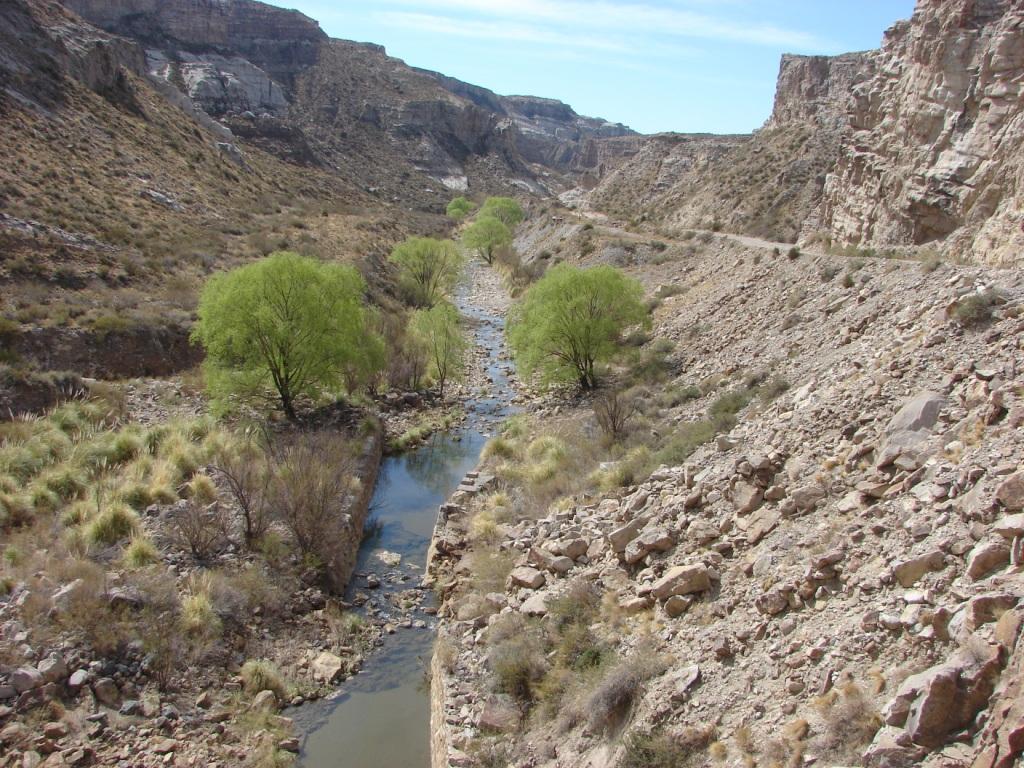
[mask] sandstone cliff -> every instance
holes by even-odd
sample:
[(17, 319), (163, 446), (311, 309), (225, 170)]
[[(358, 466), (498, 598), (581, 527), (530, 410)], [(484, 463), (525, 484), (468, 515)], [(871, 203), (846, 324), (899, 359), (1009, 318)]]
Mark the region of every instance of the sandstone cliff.
[(1019, 264), (1024, 238), (1024, 108), (1024, 7), (1015, 0), (919, 0), (913, 17), (887, 31), (873, 78), (856, 88), (850, 118), (853, 130), (827, 183), (822, 221), (837, 240), (868, 245), (909, 245), (936, 244), (952, 255), (997, 264)]

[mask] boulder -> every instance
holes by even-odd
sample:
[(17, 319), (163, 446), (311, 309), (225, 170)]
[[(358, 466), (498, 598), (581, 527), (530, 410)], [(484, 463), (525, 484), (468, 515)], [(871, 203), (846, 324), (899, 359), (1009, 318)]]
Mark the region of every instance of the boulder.
[(674, 547), (675, 541), (668, 531), (662, 528), (653, 528), (644, 531), (641, 535), (629, 542), (624, 553), (625, 560), (629, 565), (640, 561), (648, 554), (652, 552), (664, 552)]
[(664, 604), (665, 613), (671, 618), (677, 618), (685, 613), (689, 608), (693, 602), (693, 598), (688, 596), (674, 595), (666, 600)]
[(278, 703), (275, 695), (272, 691), (264, 690), (256, 694), (250, 706), (251, 710), (257, 712), (275, 712), (278, 708)]
[(744, 515), (751, 513), (760, 507), (764, 499), (764, 493), (762, 489), (746, 481), (740, 481), (735, 486), (732, 494), (733, 504), (737, 514)]
[(327, 684), (332, 684), (343, 674), (345, 667), (344, 661), (337, 655), (328, 651), (323, 651), (314, 659), (311, 665), (311, 671), (313, 678)]
[(509, 577), (510, 584), (515, 587), (522, 587), (528, 589), (538, 589), (544, 585), (545, 581), (544, 574), (534, 568), (527, 566), (521, 566), (513, 569)]
[(674, 566), (661, 578), (655, 582), (652, 588), (652, 594), (656, 599), (665, 600), (672, 596), (692, 594), (708, 590), (711, 586), (710, 574), (708, 568), (702, 564)]
[(926, 753), (925, 749), (913, 743), (906, 731), (895, 727), (883, 727), (876, 734), (871, 744), (862, 756), (862, 763), (865, 768), (909, 768), (918, 764)]
[(1006, 509), (1012, 512), (1018, 512), (1024, 509), (1024, 471), (1018, 471), (1008, 477), (1001, 483), (996, 492), (996, 498)]
[(547, 595), (544, 593), (535, 593), (525, 600), (520, 607), (520, 611), (525, 614), (535, 616), (544, 616), (547, 612)]
[(928, 572), (940, 570), (945, 567), (945, 555), (940, 549), (935, 551), (899, 562), (894, 568), (894, 574), (899, 583), (905, 588), (911, 587)]
[(623, 553), (630, 541), (637, 537), (647, 522), (642, 518), (635, 518), (635, 519), (612, 531), (608, 536), (608, 541), (615, 553)]
[(826, 495), (824, 487), (814, 483), (795, 488), (790, 494), (790, 498), (798, 511), (808, 511), (814, 509), (818, 502), (824, 499)]
[(17, 693), (21, 694), (42, 686), (46, 682), (39, 670), (33, 667), (23, 667), (16, 669), (10, 673), (10, 682)]
[(109, 707), (116, 707), (120, 699), (120, 692), (114, 680), (105, 677), (99, 679), (94, 682), (92, 687), (94, 695), (99, 702)]
[(938, 417), (946, 402), (942, 395), (928, 391), (922, 391), (905, 403), (889, 422), (885, 430), (886, 435), (890, 436), (902, 432), (912, 432), (929, 431), (937, 424)]
[(1008, 565), (1010, 561), (1010, 547), (1005, 542), (988, 542), (980, 544), (971, 551), (967, 561), (967, 574), (973, 579), (978, 580), (983, 578), (996, 569)]
[(1007, 539), (1013, 539), (1024, 535), (1024, 512), (1005, 516), (998, 520), (993, 527), (993, 531), (999, 535)]
[(44, 682), (49, 683), (58, 682), (68, 675), (67, 667), (62, 657), (56, 654), (52, 655), (38, 664), (37, 668), (41, 674)]
[(521, 720), (521, 713), (513, 698), (506, 694), (491, 694), (487, 699), (477, 721), (477, 727), (484, 731), (499, 733), (512, 733), (518, 730)]

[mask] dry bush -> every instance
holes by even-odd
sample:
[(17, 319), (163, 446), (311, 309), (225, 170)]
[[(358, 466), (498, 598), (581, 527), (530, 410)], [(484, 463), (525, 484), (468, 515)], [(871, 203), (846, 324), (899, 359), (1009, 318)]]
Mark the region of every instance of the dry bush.
[(587, 697), (584, 710), (587, 714), (588, 727), (595, 732), (612, 730), (623, 721), (635, 702), (639, 697), (647, 680), (661, 673), (665, 668), (661, 660), (646, 653), (638, 651), (633, 657), (621, 661), (607, 670)]
[(853, 762), (870, 742), (882, 724), (880, 715), (872, 700), (856, 682), (848, 681), (816, 700), (815, 704), (821, 716), (823, 731), (818, 743), (822, 754), (838, 764)]
[(204, 507), (190, 501), (184, 508), (175, 515), (172, 521), (172, 528), (175, 540), (180, 547), (190, 552), (197, 560), (205, 561), (220, 553), (229, 544), (229, 520), (225, 510), (217, 501)]
[(343, 529), (345, 513), (358, 486), (356, 459), (347, 442), (339, 434), (324, 432), (301, 434), (271, 447), (272, 476), (270, 494), (273, 509), (292, 535), (295, 543), (304, 556), (313, 556), (322, 566), (332, 562), (339, 546), (344, 546)]
[(604, 393), (595, 399), (593, 406), (594, 415), (606, 440), (610, 444), (616, 443), (626, 435), (630, 423), (638, 411), (638, 405), (635, 399), (624, 393), (615, 390)]
[(264, 455), (250, 444), (237, 451), (224, 451), (213, 468), (217, 475), (223, 480), (242, 515), (243, 533), (246, 545), (250, 547), (266, 533), (271, 521), (269, 502), (271, 477)]

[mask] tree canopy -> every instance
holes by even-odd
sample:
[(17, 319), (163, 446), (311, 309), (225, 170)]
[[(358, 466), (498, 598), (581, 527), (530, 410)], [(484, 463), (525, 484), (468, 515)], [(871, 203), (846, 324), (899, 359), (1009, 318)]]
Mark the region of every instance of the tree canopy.
[(512, 244), (512, 233), (508, 226), (496, 218), (489, 216), (480, 216), (463, 232), (463, 242), (466, 247), (475, 251), (487, 264), (493, 264), (495, 252), (501, 248)]
[(476, 207), (474, 203), (463, 196), (458, 196), (451, 200), (446, 209), (447, 216), (457, 220), (461, 220), (467, 217)]
[(366, 372), (380, 362), (382, 343), (368, 328), (363, 300), (365, 282), (353, 267), (319, 261), (290, 252), (279, 252), (254, 263), (212, 277), (202, 291), (193, 338), (206, 348), (205, 372), (211, 393), (217, 400), (244, 399), (277, 399), (289, 420), (296, 420), (295, 401), (301, 396), (317, 397), (325, 389), (340, 389), (346, 371), (360, 370)]
[(467, 344), (462, 329), (458, 311), (450, 303), (442, 302), (429, 309), (422, 309), (415, 312), (410, 323), (410, 330), (426, 352), (430, 376), (438, 385), (440, 394), (443, 398), (446, 382), (460, 379), (464, 368), (464, 360)]
[(489, 217), (497, 219), (507, 226), (510, 230), (514, 230), (524, 218), (524, 213), (520, 205), (515, 199), (508, 197), (489, 197), (485, 201), (478, 215), (481, 218)]
[(400, 267), (399, 284), (411, 305), (419, 307), (430, 307), (442, 300), (454, 289), (464, 265), (462, 254), (454, 241), (420, 237), (412, 237), (395, 247), (390, 256), (390, 261)]
[(544, 383), (575, 381), (584, 389), (593, 389), (597, 383), (595, 364), (610, 360), (619, 349), (622, 332), (630, 326), (646, 325), (649, 321), (642, 299), (643, 292), (641, 284), (610, 265), (582, 269), (562, 264), (552, 268), (524, 294), (523, 299), (513, 308), (508, 329), (508, 337), (520, 369), (527, 376), (537, 373)]

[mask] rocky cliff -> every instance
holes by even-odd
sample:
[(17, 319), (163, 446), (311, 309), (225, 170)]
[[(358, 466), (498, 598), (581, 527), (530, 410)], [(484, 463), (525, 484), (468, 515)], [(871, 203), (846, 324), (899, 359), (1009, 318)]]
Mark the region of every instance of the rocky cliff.
[[(834, 167), (846, 123), (847, 104), (854, 84), (864, 79), (871, 70), (871, 54), (853, 53), (835, 57), (786, 55), (782, 58), (773, 113), (761, 130), (749, 136), (665, 135), (638, 139), (626, 154), (609, 162), (596, 161), (591, 167), (596, 184), (587, 201), (597, 209), (622, 217), (647, 219), (669, 227), (722, 228), (777, 240), (795, 241), (811, 222), (816, 222), (826, 175)], [(598, 154), (608, 156), (608, 147), (600, 147)]]
[(1024, 85), (1024, 7), (1016, 0), (919, 0), (912, 18), (889, 29), (877, 57), (875, 75), (856, 88), (850, 116), (853, 132), (844, 143), (836, 168), (828, 180), (822, 222), (840, 241), (870, 245), (936, 245), (953, 255), (996, 264), (1019, 264), (1024, 238)]
[(872, 56), (867, 51), (833, 56), (805, 56), (784, 54), (781, 59), (773, 111), (764, 128), (770, 129), (798, 122), (816, 123), (824, 127), (841, 128), (845, 126), (847, 117), (847, 106), (855, 85), (865, 79), (871, 71)]

